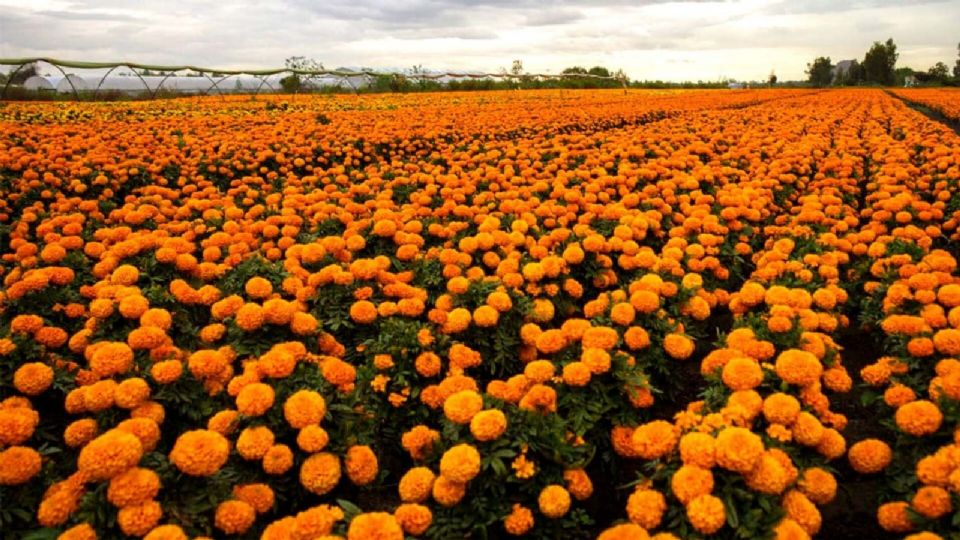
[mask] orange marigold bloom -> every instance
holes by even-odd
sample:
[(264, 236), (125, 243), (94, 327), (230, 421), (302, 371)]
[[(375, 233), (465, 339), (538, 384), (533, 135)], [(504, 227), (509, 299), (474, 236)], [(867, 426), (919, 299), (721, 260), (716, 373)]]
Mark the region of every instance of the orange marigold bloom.
[(444, 453), (440, 462), (440, 472), (442, 476), (452, 481), (459, 483), (467, 483), (479, 474), (480, 468), (480, 454), (474, 447), (468, 444), (461, 444), (451, 448)]
[(877, 514), (877, 518), (880, 525), (885, 531), (899, 533), (903, 533), (908, 532), (914, 528), (908, 512), (909, 505), (907, 502), (899, 501), (897, 502), (889, 502), (881, 505), (878, 509)]
[(805, 530), (809, 535), (813, 536), (820, 530), (822, 519), (819, 511), (813, 503), (799, 490), (790, 490), (784, 497), (782, 501), (783, 507), (787, 514), (787, 517), (793, 520)]
[(837, 482), (834, 476), (829, 472), (823, 469), (816, 467), (812, 467), (804, 470), (798, 483), (797, 486), (813, 503), (820, 505), (824, 505), (829, 503), (835, 498), (837, 487)]
[(152, 470), (138, 467), (133, 467), (111, 479), (108, 487), (107, 496), (108, 501), (118, 507), (123, 507), (140, 504), (156, 497), (161, 487), (159, 476)]
[(249, 416), (260, 416), (267, 412), (274, 404), (275, 394), (273, 387), (263, 383), (251, 383), (244, 387), (237, 396), (236, 400), (237, 410), (242, 414)]
[(942, 487), (934, 486), (922, 486), (915, 494), (911, 502), (912, 508), (919, 514), (930, 519), (938, 519), (952, 511), (952, 505), (950, 493)]
[(692, 526), (699, 532), (707, 535), (712, 534), (722, 528), (726, 521), (726, 515), (722, 501), (718, 498), (709, 494), (705, 494), (693, 499), (690, 503), (686, 505), (686, 514)]
[(505, 431), (507, 427), (507, 419), (505, 414), (499, 409), (490, 409), (478, 412), (470, 421), (470, 430), (472, 435), (479, 441), (485, 442), (494, 440), (500, 437)]
[(679, 445), (680, 455), (684, 464), (695, 465), (706, 469), (710, 469), (715, 465), (716, 459), (716, 441), (713, 436), (706, 433), (696, 432), (690, 432), (681, 437)]
[(558, 329), (552, 329), (541, 332), (536, 338), (536, 346), (538, 351), (545, 354), (550, 354), (555, 353), (563, 349), (567, 345), (567, 341), (563, 331)]
[(32, 448), (21, 446), (12, 446), (0, 451), (0, 486), (20, 485), (29, 481), (39, 473), (42, 466), (42, 462), (40, 454)]
[(581, 501), (589, 498), (593, 492), (593, 485), (591, 480), (587, 474), (583, 469), (568, 469), (564, 471), (563, 476), (567, 489), (576, 499)]
[(271, 446), (263, 457), (262, 464), (265, 473), (272, 475), (280, 475), (284, 474), (293, 467), (294, 461), (294, 456), (292, 450), (286, 444), (275, 444)]
[(243, 330), (249, 332), (259, 329), (263, 325), (264, 319), (263, 309), (260, 305), (253, 303), (246, 303), (236, 311), (235, 317), (235, 321), (238, 327)]
[(569, 510), (571, 503), (570, 493), (563, 487), (559, 485), (549, 485), (542, 490), (538, 497), (538, 505), (542, 514), (549, 518), (554, 519), (564, 516)]
[(584, 349), (597, 348), (605, 350), (610, 350), (615, 347), (619, 340), (619, 334), (613, 328), (607, 327), (594, 327), (586, 330), (583, 335), (581, 341)]
[(918, 400), (906, 404), (897, 409), (895, 416), (895, 420), (898, 427), (904, 432), (917, 437), (928, 435), (936, 432), (941, 426), (943, 419), (943, 415), (939, 408), (932, 402), (925, 400)]
[(240, 434), (237, 440), (236, 448), (241, 457), (247, 460), (259, 460), (263, 458), (274, 444), (275, 440), (274, 433), (266, 426), (252, 426), (244, 429)]
[(440, 433), (427, 427), (422, 425), (418, 425), (403, 434), (401, 438), (401, 445), (411, 456), (414, 460), (421, 460), (426, 458), (432, 453), (435, 443), (440, 440)]
[(49, 388), (53, 382), (54, 374), (54, 370), (42, 362), (33, 362), (22, 364), (15, 372), (13, 378), (14, 387), (21, 393), (31, 396), (39, 395)]
[(136, 465), (140, 460), (143, 454), (143, 445), (137, 437), (127, 432), (117, 429), (113, 429), (96, 438), (86, 445), (80, 452), (77, 463), (77, 469), (93, 481), (109, 479)]
[(507, 533), (517, 537), (525, 534), (534, 526), (534, 515), (530, 509), (517, 503), (514, 503), (510, 514), (503, 520), (504, 528)]
[(674, 474), (671, 478), (671, 490), (680, 502), (685, 505), (697, 497), (711, 492), (714, 485), (714, 479), (711, 471), (694, 465), (682, 465)]
[(403, 540), (404, 536), (404, 531), (397, 519), (393, 515), (383, 512), (361, 513), (352, 520), (347, 531), (347, 540)]
[(193, 476), (210, 476), (219, 470), (227, 461), (230, 451), (230, 444), (224, 436), (214, 431), (206, 430), (193, 430), (182, 433), (177, 439), (169, 456), (171, 463), (184, 473)]
[(326, 402), (321, 394), (312, 390), (299, 390), (290, 396), (285, 402), (283, 408), (284, 416), (289, 425), (295, 429), (301, 429), (313, 424), (320, 424), (326, 414)]
[(638, 456), (645, 459), (656, 459), (664, 456), (676, 446), (678, 439), (678, 434), (674, 425), (662, 420), (656, 420), (637, 427), (632, 436), (632, 445)]
[(273, 287), (271, 282), (261, 277), (251, 277), (246, 283), (244, 288), (247, 295), (254, 299), (262, 299), (267, 297), (273, 293)]
[(646, 529), (653, 529), (659, 526), (663, 516), (667, 508), (667, 503), (663, 494), (656, 490), (643, 488), (638, 488), (632, 493), (628, 499), (626, 507), (627, 515), (630, 521)]
[(729, 388), (736, 391), (753, 389), (761, 384), (764, 377), (763, 372), (756, 360), (742, 356), (733, 358), (724, 365), (722, 372), (722, 379), (725, 385)]
[(823, 371), (823, 367), (819, 360), (811, 353), (796, 349), (791, 349), (781, 353), (777, 358), (775, 366), (776, 373), (781, 379), (790, 384), (794, 384), (800, 386), (807, 386), (818, 381)]
[(117, 522), (124, 534), (131, 536), (143, 536), (155, 528), (161, 517), (163, 512), (161, 506), (156, 501), (150, 500), (137, 505), (127, 506), (120, 509), (117, 516)]
[(438, 476), (435, 481), (432, 488), (432, 495), (435, 501), (446, 507), (451, 507), (459, 503), (466, 493), (466, 484), (454, 481), (444, 476)]
[(302, 463), (300, 471), (300, 482), (307, 490), (317, 495), (324, 495), (333, 489), (339, 482), (341, 475), (340, 459), (331, 453), (322, 452), (310, 456)]
[(426, 501), (429, 497), (431, 493), (433, 484), (437, 477), (433, 473), (428, 467), (416, 467), (407, 471), (401, 479), (398, 487), (399, 495), (402, 501), (406, 502), (419, 503)]
[(215, 512), (214, 526), (226, 535), (243, 534), (252, 526), (256, 519), (256, 512), (254, 508), (246, 502), (239, 500), (229, 500), (219, 504)]
[(763, 443), (759, 436), (745, 428), (735, 427), (727, 427), (720, 431), (717, 437), (717, 448), (716, 452), (717, 464), (729, 470), (744, 474), (752, 470), (760, 459), (764, 451)]
[(664, 349), (671, 358), (682, 360), (689, 358), (694, 353), (695, 345), (692, 339), (685, 335), (676, 333), (669, 333), (664, 339), (663, 345)]
[(366, 485), (375, 480), (379, 470), (378, 461), (376, 455), (369, 446), (363, 445), (357, 445), (349, 448), (345, 457), (344, 462), (348, 478), (356, 485), (362, 486)]
[(238, 485), (234, 487), (232, 493), (234, 497), (251, 505), (258, 514), (267, 512), (274, 506), (275, 498), (274, 492), (269, 485), (260, 483)]
[(329, 435), (323, 428), (318, 425), (308, 425), (301, 429), (298, 434), (296, 439), (298, 447), (305, 452), (312, 453), (318, 452), (324, 449), (329, 442)]
[(107, 342), (97, 348), (90, 358), (90, 368), (101, 377), (110, 377), (117, 374), (122, 374), (132, 368), (133, 364), (134, 354), (132, 350), (126, 343), (120, 342)]
[(432, 522), (433, 516), (429, 508), (420, 504), (415, 504), (408, 503), (399, 505), (393, 513), (403, 529), (405, 533), (416, 536), (423, 534), (428, 529)]
[(854, 470), (862, 474), (870, 474), (879, 472), (886, 468), (890, 463), (893, 456), (890, 447), (884, 442), (878, 439), (866, 439), (853, 444), (848, 451), (848, 458)]

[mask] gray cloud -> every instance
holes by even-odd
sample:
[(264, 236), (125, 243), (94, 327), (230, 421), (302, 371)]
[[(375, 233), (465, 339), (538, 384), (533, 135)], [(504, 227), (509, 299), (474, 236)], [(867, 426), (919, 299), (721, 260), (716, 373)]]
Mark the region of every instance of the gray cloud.
[(892, 36), (902, 48), (901, 64), (924, 69), (938, 60), (952, 64), (956, 54), (956, 20), (960, 20), (960, 0), (925, 0), (910, 2), (887, 0), (803, 0), (671, 1), (589, 0), (236, 0), (229, 2), (178, 0), (151, 3), (105, 0), (0, 0), (0, 57), (37, 55), (86, 60), (127, 59), (151, 63), (191, 63), (219, 67), (274, 67), (293, 54), (314, 57), (328, 66), (404, 67), (415, 64), (439, 68), (495, 71), (520, 57), (529, 71), (559, 71), (569, 65), (607, 65), (639, 78), (680, 79), (712, 79), (722, 75), (745, 79), (763, 78), (774, 67), (782, 79), (803, 77), (804, 64), (818, 54), (836, 58), (860, 58), (871, 42)]

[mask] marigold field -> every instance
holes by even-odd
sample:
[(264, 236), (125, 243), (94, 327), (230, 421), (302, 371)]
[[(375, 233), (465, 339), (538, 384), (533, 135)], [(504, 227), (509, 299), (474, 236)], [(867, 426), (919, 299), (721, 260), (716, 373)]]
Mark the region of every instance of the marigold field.
[(512, 538), (569, 539), (778, 538), (958, 538), (960, 522), (960, 135), (902, 99), (959, 119), (960, 90), (852, 90), (638, 91), (533, 91), (365, 96), (237, 96), (117, 103), (2, 103), (0, 120), (0, 536), (33, 540), (255, 538), (271, 540)]

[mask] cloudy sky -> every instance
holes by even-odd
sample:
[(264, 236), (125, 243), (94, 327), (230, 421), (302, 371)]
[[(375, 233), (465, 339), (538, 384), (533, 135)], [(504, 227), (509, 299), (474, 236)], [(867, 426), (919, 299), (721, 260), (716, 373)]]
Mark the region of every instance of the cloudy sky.
[(40, 56), (93, 61), (129, 60), (145, 63), (200, 65), (227, 68), (260, 68), (281, 66), (286, 56), (301, 55), (315, 58), (328, 67), (406, 68), (418, 63), (428, 68), (497, 71), (519, 58), (528, 72), (557, 72), (570, 65), (622, 67), (633, 79), (712, 80), (724, 77), (746, 80), (765, 79), (772, 69), (783, 80), (804, 78), (804, 67), (815, 55), (828, 55), (837, 60), (861, 57), (873, 41), (894, 37), (901, 53), (899, 65), (924, 70), (939, 60), (953, 66), (960, 37), (960, 0), (746, 0), (742, 1), (572, 0), (181, 0), (0, 0), (0, 57)]

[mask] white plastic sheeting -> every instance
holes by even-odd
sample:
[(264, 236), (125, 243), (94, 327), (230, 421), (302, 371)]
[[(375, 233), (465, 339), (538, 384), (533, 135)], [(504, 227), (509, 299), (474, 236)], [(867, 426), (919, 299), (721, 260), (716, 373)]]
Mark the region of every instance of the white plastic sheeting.
[(55, 90), (55, 84), (50, 81), (51, 77), (45, 77), (34, 75), (26, 79), (23, 84), (24, 88), (28, 90), (43, 90), (50, 91)]
[(81, 75), (71, 74), (66, 77), (60, 76), (31, 76), (24, 84), (25, 88), (35, 90), (55, 90), (60, 93), (70, 93), (74, 91), (90, 91), (111, 92), (138, 93), (148, 91), (153, 93), (159, 90), (186, 93), (206, 93), (216, 94), (218, 90), (223, 93), (241, 92), (245, 93), (260, 92), (272, 92), (280, 89), (280, 76), (259, 77), (247, 76), (208, 77), (200, 76), (146, 76), (138, 77), (134, 75)]

